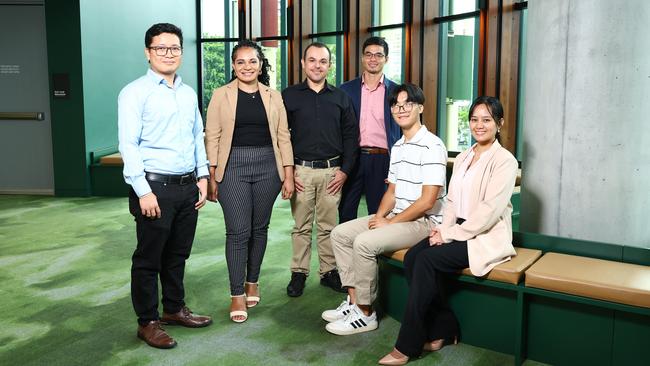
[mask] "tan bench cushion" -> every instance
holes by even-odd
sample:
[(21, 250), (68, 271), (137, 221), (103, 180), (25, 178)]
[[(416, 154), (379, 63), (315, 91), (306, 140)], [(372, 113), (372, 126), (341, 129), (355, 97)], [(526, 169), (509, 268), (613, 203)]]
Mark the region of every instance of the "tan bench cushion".
[(533, 287), (591, 298), (650, 308), (650, 266), (645, 266), (556, 253), (547, 253), (525, 272), (525, 286)]
[[(515, 247), (517, 254), (510, 261), (499, 264), (488, 273), (484, 278), (491, 280), (508, 283), (515, 284), (519, 283), (524, 272), (528, 268), (539, 258), (540, 258), (543, 253), (539, 250)], [(384, 253), (384, 255), (394, 260), (403, 261), (406, 253), (408, 249), (403, 249), (392, 253)], [(462, 274), (472, 276), (472, 274), (468, 267), (462, 271)]]
[(108, 155), (107, 155), (100, 158), (100, 161), (99, 161), (101, 165), (123, 165), (123, 161), (121, 157), (120, 153), (116, 153)]

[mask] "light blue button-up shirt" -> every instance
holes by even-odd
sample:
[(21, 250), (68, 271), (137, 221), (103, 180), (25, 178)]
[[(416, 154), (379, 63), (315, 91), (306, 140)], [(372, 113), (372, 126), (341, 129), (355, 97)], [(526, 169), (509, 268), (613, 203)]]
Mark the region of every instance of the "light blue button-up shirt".
[(176, 75), (173, 87), (169, 87), (162, 76), (149, 69), (147, 74), (130, 83), (121, 90), (118, 99), (118, 114), (119, 148), (124, 164), (123, 172), (126, 183), (132, 186), (139, 198), (152, 191), (145, 177), (145, 172), (178, 175), (194, 171), (199, 176), (208, 175), (208, 162), (205, 149), (202, 119), (198, 107), (198, 99), (194, 89), (183, 83), (180, 76)]

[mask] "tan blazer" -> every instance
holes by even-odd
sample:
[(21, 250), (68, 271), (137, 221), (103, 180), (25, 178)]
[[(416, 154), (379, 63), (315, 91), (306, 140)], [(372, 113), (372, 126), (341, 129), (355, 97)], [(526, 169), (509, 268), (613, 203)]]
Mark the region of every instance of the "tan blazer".
[[(213, 94), (208, 108), (205, 135), (205, 146), (210, 166), (216, 166), (215, 176), (217, 182), (222, 182), (231, 147), (234, 132), (238, 90), (238, 80), (236, 79), (230, 83), (215, 90)], [(284, 166), (294, 166), (294, 161), (286, 113), (281, 93), (260, 83), (258, 88), (266, 111), (279, 177), (284, 182)]]
[[(468, 242), (468, 254), (471, 273), (477, 276), (484, 276), (496, 265), (506, 261), (516, 254), (512, 244), (512, 206), (510, 202), (514, 187), (518, 166), (517, 159), (496, 140), (493, 145), (477, 163), (479, 170), (475, 173), (471, 195), (470, 215), (462, 225), (456, 224), (456, 216), (454, 200), (456, 187), (450, 184), (443, 214), (443, 222), (439, 228), (442, 238), (446, 243), (455, 240)], [(457, 156), (453, 167), (452, 180), (458, 169), (469, 154), (471, 149), (463, 152)]]

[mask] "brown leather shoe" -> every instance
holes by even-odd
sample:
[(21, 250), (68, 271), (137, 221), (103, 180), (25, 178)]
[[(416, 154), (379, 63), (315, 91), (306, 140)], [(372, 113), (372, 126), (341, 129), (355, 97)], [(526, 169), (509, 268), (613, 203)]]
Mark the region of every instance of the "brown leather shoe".
[(156, 320), (151, 321), (145, 325), (138, 325), (137, 337), (141, 339), (146, 342), (149, 346), (157, 348), (165, 349), (174, 348), (177, 344), (175, 340), (167, 334), (160, 324), (160, 321)]
[(170, 314), (163, 312), (163, 315), (161, 319), (161, 323), (172, 325), (179, 325), (192, 328), (198, 328), (207, 326), (212, 324), (212, 318), (208, 316), (195, 315), (191, 311), (187, 306), (183, 306), (183, 308), (178, 312), (174, 314)]

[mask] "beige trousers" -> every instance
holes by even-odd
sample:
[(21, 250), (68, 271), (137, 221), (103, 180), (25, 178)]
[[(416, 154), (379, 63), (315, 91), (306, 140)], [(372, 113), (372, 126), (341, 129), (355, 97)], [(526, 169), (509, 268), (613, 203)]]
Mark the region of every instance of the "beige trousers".
[(339, 167), (319, 169), (295, 165), (295, 175), (304, 184), (304, 192), (296, 192), (291, 199), (291, 208), (295, 223), (292, 232), (293, 254), (291, 264), (291, 271), (309, 274), (310, 268), (312, 233), (312, 229), (315, 217), (317, 232), (317, 247), (319, 258), (319, 274), (321, 275), (336, 268), (336, 263), (330, 240), (330, 234), (338, 220), (338, 207), (341, 195), (340, 191), (334, 195), (328, 194), (326, 188)]
[(391, 224), (372, 230), (368, 228), (369, 220), (375, 215), (371, 215), (346, 222), (335, 227), (331, 234), (331, 238), (337, 264), (343, 286), (354, 287), (356, 292), (356, 303), (362, 305), (371, 305), (377, 297), (377, 256), (386, 251), (390, 252), (411, 247), (428, 237), (433, 225), (426, 218), (421, 218), (416, 221)]

